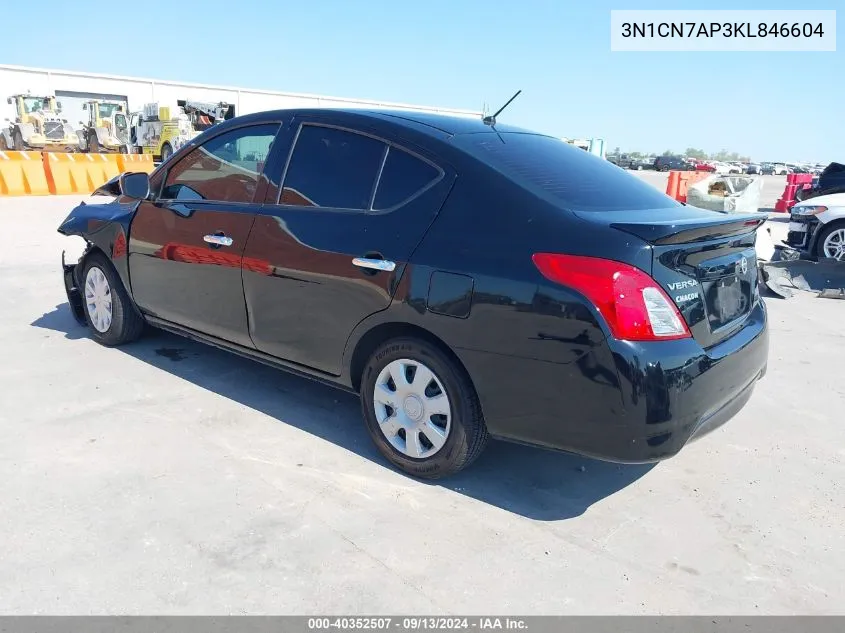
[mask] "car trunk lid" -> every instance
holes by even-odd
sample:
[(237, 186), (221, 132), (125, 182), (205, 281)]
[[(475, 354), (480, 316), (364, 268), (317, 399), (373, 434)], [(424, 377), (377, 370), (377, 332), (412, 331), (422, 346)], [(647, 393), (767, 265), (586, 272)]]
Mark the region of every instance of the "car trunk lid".
[(652, 245), (652, 264), (651, 275), (677, 306), (688, 325), (693, 336), (703, 347), (708, 348), (730, 336), (739, 329), (752, 308), (759, 300), (755, 246), (756, 230), (767, 218), (749, 214), (729, 215), (688, 207), (640, 212), (576, 213), (580, 218), (606, 225), (637, 237)]

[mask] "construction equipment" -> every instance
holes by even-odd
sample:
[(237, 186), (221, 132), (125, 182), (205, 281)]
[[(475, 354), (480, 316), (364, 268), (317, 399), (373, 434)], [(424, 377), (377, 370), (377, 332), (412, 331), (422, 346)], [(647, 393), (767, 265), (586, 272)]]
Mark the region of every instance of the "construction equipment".
[(54, 96), (34, 96), (30, 94), (20, 94), (7, 97), (7, 103), (15, 107), (15, 120), (5, 119), (8, 125), (0, 129), (0, 150), (11, 149), (19, 151), (30, 150), (74, 152), (79, 150), (79, 138), (66, 119), (61, 118), (61, 105)]
[(83, 110), (87, 111), (89, 116), (87, 123), (80, 121), (82, 128), (80, 145), (90, 153), (113, 152), (127, 153), (129, 142), (129, 128), (125, 106), (122, 102), (91, 100), (83, 103)]
[(178, 100), (175, 110), (168, 106), (162, 106), (157, 102), (145, 104), (142, 112), (130, 113), (130, 145), (133, 153), (152, 154), (155, 160), (166, 160), (172, 153), (204, 131), (219, 122), (234, 116), (234, 106), (224, 102), (210, 103), (185, 100)]

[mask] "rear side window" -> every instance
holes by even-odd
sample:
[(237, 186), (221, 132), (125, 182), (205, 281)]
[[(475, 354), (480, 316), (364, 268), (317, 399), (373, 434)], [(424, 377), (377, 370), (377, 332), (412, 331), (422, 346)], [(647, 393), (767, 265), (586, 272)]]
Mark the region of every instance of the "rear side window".
[(165, 199), (248, 203), (252, 202), (260, 175), (279, 126), (275, 124), (263, 124), (236, 129), (213, 138), (188, 153), (170, 168), (160, 198)]
[(540, 135), (512, 133), (459, 134), (454, 140), (454, 144), (527, 188), (550, 196), (560, 202), (563, 207), (574, 210), (596, 212), (653, 209), (677, 207), (681, 205), (644, 181), (607, 161), (555, 138)]
[(441, 173), (439, 169), (428, 163), (400, 149), (391, 146), (388, 151), (379, 182), (373, 206), (374, 210), (385, 210), (402, 204), (428, 187), (440, 177)]
[(285, 176), (280, 203), (287, 205), (363, 210), (369, 209), (377, 177), (383, 161), (386, 145), (380, 141), (360, 134), (334, 128), (310, 125), (303, 125), (300, 130)]

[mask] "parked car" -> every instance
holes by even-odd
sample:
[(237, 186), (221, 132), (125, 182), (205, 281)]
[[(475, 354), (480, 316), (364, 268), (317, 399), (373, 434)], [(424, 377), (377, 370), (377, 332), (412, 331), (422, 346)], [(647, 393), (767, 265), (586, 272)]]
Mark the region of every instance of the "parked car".
[(704, 161), (698, 160), (694, 165), (696, 171), (715, 172), (715, 167), (711, 163)]
[(786, 243), (791, 246), (818, 258), (831, 258), (845, 263), (845, 193), (833, 193), (815, 197), (796, 203), (791, 210)]
[(770, 163), (760, 163), (760, 174), (765, 175), (772, 175), (774, 172), (774, 166)]
[(782, 163), (778, 163), (773, 165), (772, 170), (773, 175), (786, 175), (790, 173), (790, 171), (788, 167)]
[(726, 175), (731, 173), (731, 166), (726, 163), (718, 161), (714, 161), (712, 164), (714, 172), (720, 175)]
[(762, 169), (761, 165), (750, 163), (745, 168), (745, 173), (752, 175), (758, 175), (762, 173)]
[(624, 169), (634, 169), (636, 164), (636, 159), (626, 154), (621, 154), (619, 155), (608, 155), (607, 158), (608, 161)]
[(767, 313), (758, 291), (754, 236), (763, 219), (757, 214), (730, 215), (683, 206), (639, 178), (558, 139), (499, 124), (423, 113), (318, 109), (273, 111), (232, 118), (201, 133), (150, 174), (130, 173), (114, 178), (96, 192), (112, 198), (75, 207), (57, 230), (85, 238), (88, 247), (76, 264), (63, 262), (64, 282), (73, 313), (104, 346), (122, 345), (140, 337), (145, 323), (361, 394), (364, 424), (379, 451), (395, 466), (417, 477), (446, 477), (473, 462), (491, 436), (624, 462), (656, 461), (676, 454), (687, 442), (724, 423), (743, 407), (768, 365)]
[(647, 158), (639, 158), (634, 160), (630, 168), (630, 169), (640, 171), (646, 169), (652, 169), (653, 167), (654, 159), (646, 157)]
[(685, 158), (678, 156), (658, 156), (654, 161), (653, 168), (658, 171), (663, 171), (678, 170), (682, 171), (687, 170), (694, 170), (694, 166), (683, 159)]

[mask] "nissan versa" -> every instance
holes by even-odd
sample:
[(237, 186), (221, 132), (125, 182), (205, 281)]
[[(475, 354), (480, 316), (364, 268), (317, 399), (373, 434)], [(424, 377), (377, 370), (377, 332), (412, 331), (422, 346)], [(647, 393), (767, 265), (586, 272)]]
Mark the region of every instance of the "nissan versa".
[(624, 462), (656, 461), (675, 455), (688, 441), (727, 421), (743, 407), (767, 367), (768, 339), (765, 308), (758, 291), (754, 236), (763, 219), (756, 215), (727, 215), (684, 206), (618, 167), (554, 138), (487, 121), (411, 113), (341, 110), (284, 110), (241, 116), (212, 127), (173, 155), (151, 174), (125, 173), (100, 188), (105, 204), (80, 204), (60, 226), (61, 234), (82, 236), (89, 244), (77, 264), (63, 262), (65, 287), (75, 315), (103, 345), (120, 345), (138, 338), (146, 323), (359, 393), (366, 427), (379, 450), (394, 465), (415, 476), (434, 478), (457, 472), (478, 457), (490, 436)]

